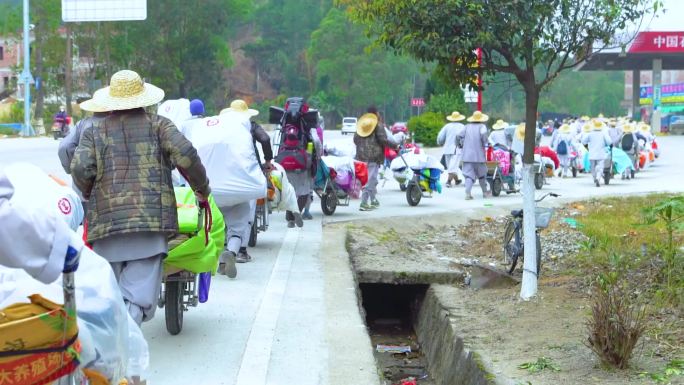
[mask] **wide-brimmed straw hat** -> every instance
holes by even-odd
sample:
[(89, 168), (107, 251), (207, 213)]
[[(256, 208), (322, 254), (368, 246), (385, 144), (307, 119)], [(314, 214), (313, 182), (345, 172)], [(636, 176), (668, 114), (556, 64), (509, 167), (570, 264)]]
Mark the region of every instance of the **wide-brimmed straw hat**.
[(591, 132), (592, 126), (591, 122), (586, 122), (582, 127), (582, 131), (585, 133)]
[(651, 130), (651, 126), (643, 122), (640, 122), (638, 128), (641, 131), (646, 132), (650, 132)]
[(88, 99), (79, 104), (79, 106), (82, 110), (92, 112), (107, 112), (110, 111), (106, 108), (95, 103), (93, 99)]
[(95, 104), (103, 108), (107, 111), (125, 110), (150, 106), (159, 103), (164, 97), (164, 91), (156, 86), (144, 82), (136, 72), (128, 70), (122, 70), (114, 74), (111, 78), (109, 86), (96, 91), (92, 99)]
[(590, 117), (586, 115), (584, 115), (580, 117), (580, 120), (585, 121), (589, 121), (590, 119)]
[(636, 128), (634, 124), (630, 123), (625, 123), (622, 127), (622, 131), (626, 133), (632, 133), (636, 131)]
[(506, 128), (508, 125), (508, 123), (507, 123), (501, 119), (500, 119), (496, 121), (496, 122), (492, 127), (493, 130), (500, 130)]
[(518, 140), (524, 140), (525, 134), (525, 123), (523, 122), (516, 126), (515, 135)]
[(476, 111), (466, 120), (469, 122), (478, 122), (483, 123), (489, 120), (489, 116), (485, 114), (480, 111)]
[(258, 115), (259, 111), (254, 109), (250, 109), (245, 101), (241, 99), (236, 99), (231, 102), (230, 106), (221, 110), (220, 115), (229, 112), (234, 112), (247, 115), (250, 117)]
[(564, 133), (570, 133), (571, 131), (571, 127), (567, 124), (563, 124), (558, 128), (559, 132)]
[(601, 131), (606, 128), (606, 126), (604, 122), (600, 119), (594, 119), (590, 125), (592, 130), (597, 131)]
[(374, 131), (378, 123), (378, 117), (373, 113), (366, 113), (359, 118), (356, 125), (356, 132), (359, 136), (363, 137), (367, 137), (371, 135)]
[(455, 111), (445, 118), (449, 121), (455, 122), (464, 120), (466, 117), (457, 111)]

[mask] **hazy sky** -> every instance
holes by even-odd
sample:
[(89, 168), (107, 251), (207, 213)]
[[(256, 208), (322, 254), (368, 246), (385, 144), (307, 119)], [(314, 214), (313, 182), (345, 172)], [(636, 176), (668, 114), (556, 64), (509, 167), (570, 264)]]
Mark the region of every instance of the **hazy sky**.
[(647, 17), (645, 23), (639, 30), (662, 31), (684, 31), (684, 0), (663, 0), (665, 12), (660, 12), (659, 15), (651, 20), (650, 16)]

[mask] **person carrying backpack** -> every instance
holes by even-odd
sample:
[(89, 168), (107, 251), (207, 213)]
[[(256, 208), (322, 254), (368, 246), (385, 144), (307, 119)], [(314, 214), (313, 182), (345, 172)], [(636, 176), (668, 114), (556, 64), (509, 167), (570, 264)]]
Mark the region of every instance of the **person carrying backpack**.
[(575, 149), (573, 142), (573, 136), (571, 127), (567, 124), (563, 124), (558, 130), (558, 133), (552, 143), (552, 147), (558, 156), (560, 165), (559, 177), (565, 178), (570, 164), (570, 155)]
[(378, 208), (380, 204), (376, 197), (377, 191), (378, 175), (379, 167), (384, 161), (384, 147), (398, 148), (397, 144), (388, 138), (376, 110), (372, 106), (368, 112), (360, 117), (357, 122), (357, 129), (353, 139), (356, 146), (356, 160), (367, 163), (368, 169), (368, 181), (363, 188), (360, 207), (360, 211), (369, 211)]
[(315, 174), (315, 167), (319, 159), (322, 146), (316, 128), (316, 122), (311, 122), (307, 119), (316, 111), (310, 111), (307, 103), (301, 97), (292, 97), (287, 99), (283, 116), (281, 122), (281, 135), (276, 162), (282, 166), (290, 183), (294, 188), (296, 193), (299, 212), (286, 211), (286, 219), (288, 223), (288, 228), (301, 227), (300, 223), (301, 213), (310, 203), (313, 191), (313, 178)]

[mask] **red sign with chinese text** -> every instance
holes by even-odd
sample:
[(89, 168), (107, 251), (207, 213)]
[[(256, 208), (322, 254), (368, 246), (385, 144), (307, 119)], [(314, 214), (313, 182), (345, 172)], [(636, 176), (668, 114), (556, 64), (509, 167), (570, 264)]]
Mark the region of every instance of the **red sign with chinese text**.
[(684, 32), (639, 32), (637, 36), (627, 52), (631, 53), (684, 53)]
[(425, 106), (425, 102), (423, 98), (412, 98), (411, 101), (411, 106), (414, 107), (421, 107)]

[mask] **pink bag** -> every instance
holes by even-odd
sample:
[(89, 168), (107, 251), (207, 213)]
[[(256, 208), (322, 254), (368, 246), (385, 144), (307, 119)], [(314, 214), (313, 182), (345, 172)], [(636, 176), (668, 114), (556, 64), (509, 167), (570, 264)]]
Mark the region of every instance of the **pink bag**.
[(510, 152), (498, 149), (493, 151), (493, 159), (499, 162), (499, 167), (501, 171), (502, 175), (507, 176), (509, 173), (511, 164), (510, 157)]

